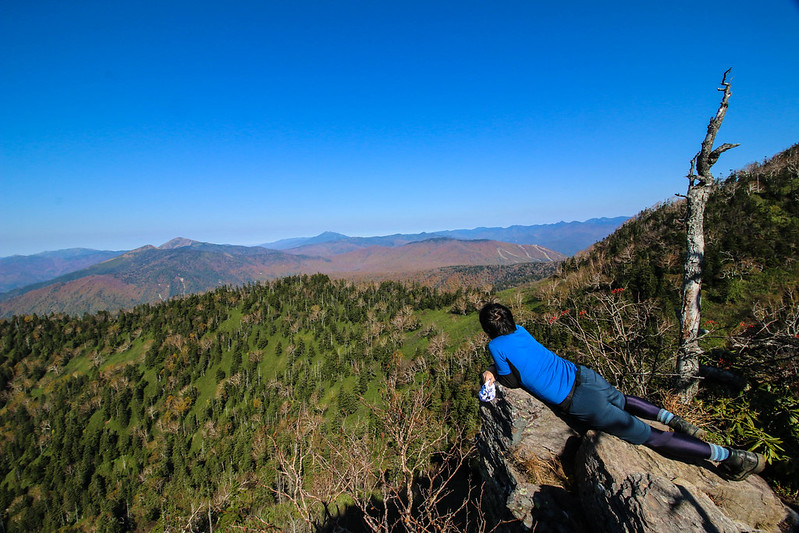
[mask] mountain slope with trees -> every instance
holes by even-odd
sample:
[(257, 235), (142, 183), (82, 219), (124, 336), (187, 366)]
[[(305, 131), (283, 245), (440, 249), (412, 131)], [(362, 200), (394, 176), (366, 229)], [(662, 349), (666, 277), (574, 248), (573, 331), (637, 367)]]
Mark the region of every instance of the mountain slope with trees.
[[(700, 374), (703, 378), (697, 402), (674, 406), (706, 424), (721, 444), (733, 444), (762, 452), (770, 461), (766, 474), (796, 499), (799, 459), (799, 178), (799, 144), (770, 159), (738, 171), (716, 183), (704, 213), (706, 242), (703, 275)], [(660, 396), (668, 401), (675, 382), (675, 360), (679, 336), (680, 291), (685, 245), (684, 200), (678, 199), (644, 211), (588, 251), (563, 262), (560, 273), (522, 294), (514, 293), (518, 310), (543, 342), (573, 360), (595, 367), (628, 394)]]
[[(477, 418), (473, 378), (479, 353), (474, 318), (451, 313), (451, 309), (473, 310), (482, 295), (471, 292), (446, 293), (427, 287), (389, 282), (359, 285), (316, 275), (281, 279), (267, 284), (217, 290), (113, 315), (103, 313), (80, 317), (26, 315), (0, 320), (0, 514), (6, 531), (71, 529), (120, 531), (158, 528), (200, 530), (233, 526), (289, 528), (307, 519), (312, 494), (322, 499), (331, 511), (336, 504), (357, 508), (356, 517), (380, 512), (370, 500), (375, 493), (394, 503), (390, 511), (402, 514), (404, 484), (431, 474), (430, 455), (445, 451), (475, 429)], [(310, 447), (332, 462), (331, 450), (348, 449), (354, 461), (357, 445), (363, 453), (356, 479), (365, 485), (335, 492), (327, 468), (303, 463), (299, 481), (292, 469), (298, 453)], [(403, 465), (394, 464), (397, 446), (408, 446)], [(374, 475), (387, 482), (364, 493)], [(396, 426), (410, 433), (392, 434)], [(370, 497), (352, 502), (359, 493)], [(353, 465), (339, 460), (342, 470)]]
[(93, 265), (120, 255), (124, 251), (105, 251), (77, 248), (47, 252), (26, 256), (13, 256), (0, 258), (0, 294), (18, 288), (45, 281)]

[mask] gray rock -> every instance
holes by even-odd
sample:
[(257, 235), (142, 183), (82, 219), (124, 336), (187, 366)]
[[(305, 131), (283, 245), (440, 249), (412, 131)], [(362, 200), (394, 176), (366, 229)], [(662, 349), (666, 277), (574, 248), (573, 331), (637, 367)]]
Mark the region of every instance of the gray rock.
[(477, 440), (486, 487), (484, 499), (497, 511), (493, 519), (505, 522), (500, 531), (534, 531), (538, 533), (583, 532), (655, 532), (686, 531), (730, 533), (764, 531), (773, 532), (799, 531), (799, 515), (783, 504), (761, 477), (753, 476), (742, 482), (730, 482), (719, 477), (713, 464), (705, 461), (692, 464), (667, 458), (643, 446), (634, 446), (607, 434), (590, 431), (581, 437), (582, 429), (559, 417), (545, 405), (522, 390), (498, 388), (498, 397), (492, 403), (481, 403), (482, 428)]
[(595, 531), (624, 532), (714, 531), (728, 533), (759, 531), (790, 531), (799, 527), (799, 520), (795, 512), (783, 504), (761, 477), (753, 475), (741, 482), (728, 481), (718, 476), (714, 464), (706, 461), (691, 464), (678, 460), (671, 460), (643, 446), (635, 446), (607, 434), (589, 431), (584, 438), (575, 462), (579, 484), (579, 494), (584, 510), (595, 519), (594, 525)]
[(498, 513), (494, 518), (508, 523), (498, 531), (534, 530), (539, 533), (588, 531), (574, 485), (573, 461), (580, 443), (580, 433), (557, 416), (545, 405), (524, 391), (516, 389), (504, 389), (498, 386), (497, 398), (492, 403), (481, 403), (482, 428), (476, 442), (482, 458), (483, 477), (486, 481), (485, 498)]

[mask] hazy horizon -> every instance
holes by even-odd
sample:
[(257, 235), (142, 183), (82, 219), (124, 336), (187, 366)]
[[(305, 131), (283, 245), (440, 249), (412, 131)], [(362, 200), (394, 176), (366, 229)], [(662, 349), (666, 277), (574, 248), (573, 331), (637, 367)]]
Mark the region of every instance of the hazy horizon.
[(268, 241), (263, 241), (255, 243), (229, 242), (217, 242), (203, 241), (182, 235), (175, 236), (162, 242), (148, 242), (129, 248), (113, 248), (100, 249), (83, 246), (79, 246), (40, 251), (27, 254), (13, 254), (9, 256), (0, 256), (0, 260), (17, 256), (28, 256), (82, 249), (100, 251), (113, 251), (124, 252), (148, 246), (159, 247), (177, 239), (186, 239), (198, 242), (205, 242), (209, 244), (244, 246), (263, 246), (269, 244), (275, 244), (285, 241), (311, 239), (328, 233), (344, 235), (349, 238), (374, 238), (387, 237), (395, 235), (404, 235), (433, 234), (445, 232), (470, 231), (480, 229), (505, 229), (515, 226), (542, 226), (576, 223), (584, 223), (591, 220), (604, 219), (630, 218), (629, 216), (622, 215), (613, 217), (598, 217), (582, 220), (559, 221), (545, 224), (498, 226), (489, 227), (481, 226), (470, 228), (454, 228), (424, 231), (409, 233), (398, 233), (374, 235), (355, 235), (345, 234), (332, 230), (326, 230), (314, 235), (298, 236)]

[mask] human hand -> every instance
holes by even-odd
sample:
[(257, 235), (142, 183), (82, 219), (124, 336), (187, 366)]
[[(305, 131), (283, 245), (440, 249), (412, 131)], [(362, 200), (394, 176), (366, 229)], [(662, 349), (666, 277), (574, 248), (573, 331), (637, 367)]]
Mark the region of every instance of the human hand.
[(493, 384), (495, 381), (495, 377), (493, 373), (489, 370), (485, 370), (482, 375), (483, 384), (484, 383)]
[[(492, 380), (491, 382), (487, 381), (483, 384), (478, 394), (479, 399), (483, 402), (489, 402), (493, 401), (496, 397), (496, 389), (494, 385)], [(490, 372), (486, 372), (490, 375), (493, 376)]]

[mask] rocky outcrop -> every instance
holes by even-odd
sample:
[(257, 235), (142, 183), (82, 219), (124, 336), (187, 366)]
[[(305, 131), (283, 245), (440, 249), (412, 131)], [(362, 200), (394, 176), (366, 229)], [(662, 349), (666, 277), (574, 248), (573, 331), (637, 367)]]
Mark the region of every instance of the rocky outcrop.
[(496, 519), (504, 522), (504, 531), (535, 531), (539, 533), (592, 532), (656, 532), (685, 531), (730, 533), (799, 531), (799, 515), (781, 502), (761, 477), (753, 476), (742, 482), (731, 482), (720, 478), (713, 463), (703, 462), (692, 464), (664, 457), (643, 446), (635, 446), (609, 435), (575, 427), (524, 391), (498, 388), (497, 399), (490, 403), (481, 403), (482, 427), (478, 441), (486, 486), (484, 498), (498, 511)]

